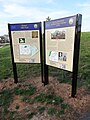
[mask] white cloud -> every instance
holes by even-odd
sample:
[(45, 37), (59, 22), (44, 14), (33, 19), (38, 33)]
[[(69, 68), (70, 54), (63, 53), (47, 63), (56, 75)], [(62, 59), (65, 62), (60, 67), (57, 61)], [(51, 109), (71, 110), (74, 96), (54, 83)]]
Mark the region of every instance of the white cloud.
[(77, 4), (77, 6), (82, 7), (90, 7), (90, 3), (81, 3), (83, 4), (79, 3), (81, 4)]
[(71, 15), (69, 14), (70, 12), (63, 10), (58, 10), (57, 8), (57, 12), (55, 9), (43, 8), (32, 7), (28, 7), (18, 4), (12, 3), (14, 4), (7, 4), (3, 5), (3, 12), (4, 13), (0, 12), (0, 17), (1, 21), (0, 19), (1, 23), (0, 24), (4, 22), (2, 21), (5, 20), (4, 24), (2, 26), (1, 24), (2, 32), (1, 30), (0, 34), (3, 33), (4, 33), (8, 31), (6, 25), (7, 27), (7, 23), (12, 23), (16, 22), (14, 23), (19, 22), (17, 23), (24, 22), (32, 22), (45, 21), (48, 16), (52, 17), (51, 18), (51, 19), (55, 19), (67, 16), (67, 15)]
[(69, 11), (61, 10), (59, 11), (53, 11), (50, 13), (50, 17), (53, 19), (57, 19), (63, 17), (70, 15), (70, 12)]
[(53, 9), (46, 9), (45, 7), (45, 9), (33, 7), (32, 9), (32, 7), (28, 8), (30, 7), (26, 7), (16, 4), (11, 4), (7, 5), (4, 5), (4, 12), (3, 16), (5, 14), (6, 17), (13, 17), (11, 18), (16, 17), (21, 17), (22, 19), (22, 17), (26, 19), (24, 20), (31, 20), (29, 19), (37, 20), (41, 21), (39, 20), (45, 20), (47, 16), (49, 16), (53, 19), (58, 17), (56, 16), (62, 17), (64, 14), (64, 16), (70, 13), (67, 11), (60, 10), (60, 13), (58, 10), (56, 11)]
[[(34, 22), (47, 20), (46, 19), (49, 15), (51, 19), (57, 19), (59, 18), (73, 15), (77, 13), (77, 10), (76, 13), (73, 13), (73, 11), (67, 11), (67, 10), (52, 8), (54, 9), (43, 7), (45, 8), (39, 7), (33, 7), (34, 5), (32, 7), (24, 5), (24, 3), (28, 3), (27, 1), (29, 0), (21, 0), (23, 1), (17, 0), (7, 0), (7, 2), (3, 1), (5, 0), (0, 0), (1, 1), (3, 2), (2, 8), (3, 6), (3, 11), (0, 11), (0, 34), (3, 33), (7, 32), (7, 25), (8, 21), (10, 23), (19, 22), (17, 23), (22, 22)], [(83, 16), (81, 17), (83, 18), (82, 31), (87, 31), (85, 30), (89, 31), (90, 29), (90, 23), (89, 25), (90, 17), (90, 4), (86, 3), (84, 4), (78, 4), (77, 7), (79, 8), (80, 12)], [(52, 3), (56, 1), (53, 0), (49, 0), (45, 1), (45, 3)], [(31, 3), (36, 1), (31, 0), (30, 0), (29, 3), (30, 5), (30, 1), (31, 1)], [(45, 0), (38, 0), (38, 2), (42, 1), (42, 2)], [(23, 3), (23, 4), (21, 3), (22, 1)]]
[(54, 3), (54, 0), (47, 0), (47, 3)]
[(81, 4), (82, 3), (78, 4), (76, 5), (81, 9), (82, 19), (82, 31), (90, 31), (90, 2), (86, 3), (88, 2), (83, 3)]
[(14, 3), (19, 4), (23, 4), (28, 3), (28, 0), (0, 0), (2, 3), (2, 4), (6, 5), (4, 4), (13, 4)]
[(55, 0), (0, 0), (0, 1), (3, 5), (14, 4), (25, 5), (38, 4), (47, 4), (45, 3), (49, 4), (54, 3)]
[(0, 35), (7, 34), (8, 34), (8, 27), (6, 23), (2, 23), (1, 25), (0, 23)]
[(3, 19), (6, 19), (3, 25), (1, 25), (2, 31), (1, 30), (0, 34), (3, 33), (4, 33), (8, 31), (6, 25), (4, 24), (18, 22), (18, 23), (23, 22), (34, 22), (45, 21), (48, 16), (50, 16), (52, 20), (53, 19), (57, 19), (57, 15), (58, 17), (59, 18), (64, 17), (71, 14), (68, 13), (70, 12), (60, 10), (62, 11), (60, 12), (57, 10), (56, 12), (54, 9), (38, 8), (34, 7), (36, 8), (32, 7), (34, 8), (30, 7), (31, 8), (20, 5), (16, 4), (7, 4), (9, 5), (4, 5), (3, 8), (4, 8), (3, 12), (4, 10), (3, 14), (1, 11), (0, 16), (1, 21), (0, 25), (1, 24), (3, 23)]
[[(27, 13), (27, 10), (22, 6), (15, 4), (11, 4), (13, 5), (10, 4), (8, 5), (4, 5), (4, 11), (7, 15), (12, 17), (16, 17), (26, 14)], [(25, 13), (25, 12), (26, 12), (26, 13)]]

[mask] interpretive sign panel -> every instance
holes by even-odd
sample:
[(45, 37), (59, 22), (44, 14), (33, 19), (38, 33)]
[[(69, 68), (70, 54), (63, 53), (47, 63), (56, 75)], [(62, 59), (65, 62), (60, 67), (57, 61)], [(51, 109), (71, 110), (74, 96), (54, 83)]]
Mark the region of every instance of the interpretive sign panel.
[(77, 83), (78, 65), (79, 59), (80, 39), (81, 30), (82, 16), (81, 14), (78, 14), (76, 15), (64, 18), (48, 21), (49, 22), (44, 22), (44, 72), (44, 81), (45, 81), (44, 85), (47, 85), (49, 83), (48, 74), (48, 67), (49, 65), (58, 68), (72, 72), (72, 91), (71, 96), (74, 97), (75, 97), (76, 93)]
[(15, 24), (10, 24), (11, 35), (12, 41), (13, 50), (14, 60), (15, 63), (40, 63), (40, 30), (41, 24), (40, 22), (38, 23), (31, 23)]
[(53, 20), (46, 22), (45, 23), (45, 43), (46, 59), (46, 64), (52, 66), (63, 69), (69, 71), (73, 72), (73, 64), (74, 48), (75, 33), (76, 19), (76, 15), (74, 16), (69, 17)]

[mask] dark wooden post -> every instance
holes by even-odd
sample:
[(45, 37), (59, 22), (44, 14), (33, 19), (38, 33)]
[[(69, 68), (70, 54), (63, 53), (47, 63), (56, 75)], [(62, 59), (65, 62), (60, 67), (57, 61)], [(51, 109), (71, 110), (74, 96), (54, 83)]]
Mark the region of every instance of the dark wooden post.
[(75, 35), (74, 49), (74, 54), (73, 63), (73, 67), (72, 80), (72, 91), (71, 96), (74, 97), (75, 97), (77, 88), (77, 80), (78, 68), (79, 56), (80, 42), (81, 26), (82, 16), (81, 14), (77, 14), (76, 18), (76, 22)]

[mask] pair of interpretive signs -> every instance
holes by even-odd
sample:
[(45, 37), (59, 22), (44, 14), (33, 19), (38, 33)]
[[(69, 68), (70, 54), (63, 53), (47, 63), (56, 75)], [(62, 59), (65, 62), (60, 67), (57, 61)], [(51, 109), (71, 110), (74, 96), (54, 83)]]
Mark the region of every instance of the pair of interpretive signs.
[[(41, 63), (42, 78), (42, 82), (44, 82), (45, 85), (48, 84), (48, 66), (52, 66), (58, 68), (72, 72), (73, 72), (73, 79), (75, 79), (72, 85), (74, 84), (75, 89), (76, 87), (75, 82), (77, 78), (78, 65), (79, 51), (80, 39), (81, 25), (82, 15), (78, 14), (77, 15), (59, 19), (44, 22), (44, 45), (43, 43), (44, 49), (44, 77), (45, 79), (43, 80), (43, 67), (42, 42), (42, 41), (41, 22), (35, 23), (27, 23), (13, 24), (9, 24), (8, 26), (9, 30), (9, 34), (10, 38), (12, 58), (13, 64), (18, 63)], [(76, 93), (74, 89), (74, 93), (72, 93), (72, 95), (73, 97)], [(15, 65), (12, 66), (15, 67)]]

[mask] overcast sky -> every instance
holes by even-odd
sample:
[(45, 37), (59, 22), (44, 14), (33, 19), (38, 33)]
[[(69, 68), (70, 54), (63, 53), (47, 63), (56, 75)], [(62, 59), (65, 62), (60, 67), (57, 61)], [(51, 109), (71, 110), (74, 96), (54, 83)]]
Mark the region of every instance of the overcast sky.
[(8, 34), (8, 30), (7, 25), (9, 23), (25, 23), (38, 22), (46, 20), (46, 19), (49, 15), (51, 19), (56, 19), (64, 17), (66, 17), (74, 15), (78, 13), (82, 14), (82, 31), (90, 31), (90, 0), (0, 0), (0, 35), (7, 34)]

